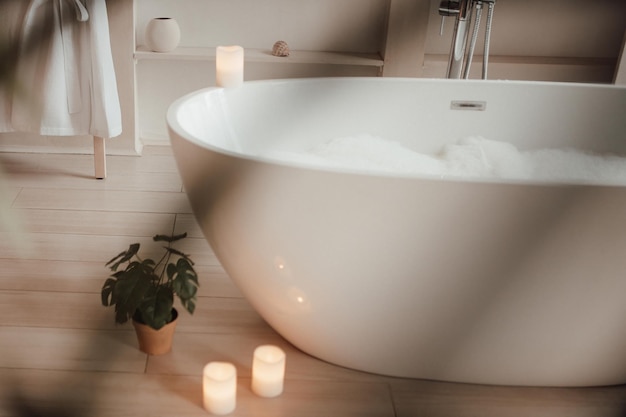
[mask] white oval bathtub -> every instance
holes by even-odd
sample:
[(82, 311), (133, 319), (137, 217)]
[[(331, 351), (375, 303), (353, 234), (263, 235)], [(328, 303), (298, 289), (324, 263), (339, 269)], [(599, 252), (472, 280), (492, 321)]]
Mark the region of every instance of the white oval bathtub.
[(338, 365), (384, 375), (475, 383), (550, 386), (584, 386), (626, 383), (626, 187), (536, 180), (469, 178), (363, 171), (358, 168), (316, 167), (271, 155), (299, 153), (337, 137), (367, 135), (384, 138), (425, 154), (436, 155), (444, 145), (473, 134), (514, 144), (521, 150), (573, 147), (588, 151), (626, 155), (626, 89), (610, 86), (543, 83), (364, 78), (249, 82), (235, 89), (209, 88), (186, 96), (171, 105), (167, 117), (173, 149), (195, 217), (223, 266), (261, 316), (284, 337), (304, 352)]

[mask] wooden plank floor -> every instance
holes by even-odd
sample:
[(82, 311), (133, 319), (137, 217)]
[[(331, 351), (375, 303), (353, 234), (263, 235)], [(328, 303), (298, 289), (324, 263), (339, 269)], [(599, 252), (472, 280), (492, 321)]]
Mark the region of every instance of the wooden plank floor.
[[(589, 416), (597, 417), (626, 415), (626, 386), (591, 388), (540, 388), (496, 387), (389, 378), (353, 371), (325, 363), (302, 353), (276, 334), (254, 311), (226, 275), (195, 225), (169, 147), (147, 147), (144, 157), (109, 157), (109, 178), (100, 182), (92, 178), (92, 156), (76, 155), (0, 154), (0, 161), (6, 173), (1, 196), (0, 259), (0, 416), (16, 416), (12, 400), (19, 395), (34, 410), (68, 409), (78, 416), (206, 416), (201, 406), (201, 371), (204, 364), (215, 359), (236, 363), (239, 375), (237, 416), (435, 416), (440, 417), (489, 416)], [(152, 234), (188, 231), (191, 236), (181, 249), (191, 253), (198, 266), (201, 283), (197, 312), (192, 316), (182, 313), (172, 353), (152, 358), (138, 351), (132, 327), (113, 324), (113, 311), (100, 306), (99, 290), (108, 272), (103, 263), (137, 240), (150, 248)], [(288, 356), (285, 394), (275, 399), (259, 399), (249, 390), (252, 350), (261, 343), (273, 343), (284, 347)]]

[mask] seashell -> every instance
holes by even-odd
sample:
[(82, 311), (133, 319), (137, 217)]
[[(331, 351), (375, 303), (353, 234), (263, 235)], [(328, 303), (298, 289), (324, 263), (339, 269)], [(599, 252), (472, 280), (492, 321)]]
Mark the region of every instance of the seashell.
[(290, 52), (288, 44), (284, 41), (281, 40), (274, 43), (272, 50), (272, 55), (281, 57), (285, 57), (289, 56)]

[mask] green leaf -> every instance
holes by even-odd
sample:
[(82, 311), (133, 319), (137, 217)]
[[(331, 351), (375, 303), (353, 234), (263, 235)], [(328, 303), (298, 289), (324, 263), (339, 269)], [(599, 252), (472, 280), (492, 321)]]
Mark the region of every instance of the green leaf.
[(198, 278), (196, 273), (188, 262), (184, 259), (179, 259), (175, 268), (171, 268), (176, 271), (172, 284), (174, 292), (179, 296), (182, 304), (190, 314), (193, 314), (195, 307), (195, 300), (199, 284), (198, 283)]
[(140, 243), (135, 243), (130, 245), (127, 251), (122, 252), (105, 264), (105, 266), (111, 265), (110, 268), (111, 270), (116, 271), (120, 264), (130, 260), (134, 256), (138, 253), (140, 247)]
[(177, 268), (176, 267), (173, 263), (169, 263), (167, 266), (166, 270), (168, 278), (171, 281), (173, 279), (177, 272)]
[(130, 314), (126, 311), (122, 309), (118, 310), (116, 305), (115, 316), (115, 322), (119, 324), (122, 324), (128, 321), (132, 315), (133, 314)]
[(145, 271), (141, 268), (139, 263), (132, 263), (133, 266), (126, 270), (124, 275), (120, 275), (114, 288), (112, 296), (116, 299), (115, 305), (116, 309), (116, 322), (120, 323), (124, 323), (133, 315), (135, 311), (142, 302), (151, 285), (151, 275), (145, 273)]
[(183, 300), (190, 299), (196, 296), (197, 290), (198, 288), (193, 279), (191, 274), (183, 273), (179, 273), (176, 278), (173, 282), (173, 289), (176, 294)]
[(113, 296), (115, 285), (117, 281), (115, 278), (109, 277), (105, 282), (102, 288), (101, 293), (102, 306), (110, 306), (115, 303), (115, 299)]
[(188, 236), (186, 232), (178, 235), (167, 236), (169, 235), (158, 235), (153, 236), (153, 241), (157, 242), (158, 241), (164, 241), (170, 243), (180, 240)]
[(184, 257), (179, 259), (178, 258), (177, 265), (178, 270), (185, 270), (193, 272), (195, 274), (194, 268), (193, 267), (194, 263), (188, 257)]
[(150, 259), (146, 259), (141, 263), (141, 267), (145, 274), (151, 276), (153, 281), (158, 282), (158, 277), (155, 272), (155, 270), (156, 264), (154, 260)]
[(144, 299), (139, 308), (141, 317), (145, 324), (157, 330), (164, 326), (166, 324), (171, 321), (172, 308), (173, 308), (174, 295), (171, 289), (167, 287), (162, 286), (158, 287), (153, 287), (149, 294)]
[(188, 255), (174, 248), (168, 247), (164, 247), (166, 250), (172, 254), (176, 255), (187, 260), (189, 263), (193, 264), (193, 263)]
[(193, 314), (195, 310), (195, 297), (194, 299), (186, 300), (181, 300), (181, 303), (186, 310), (191, 314)]

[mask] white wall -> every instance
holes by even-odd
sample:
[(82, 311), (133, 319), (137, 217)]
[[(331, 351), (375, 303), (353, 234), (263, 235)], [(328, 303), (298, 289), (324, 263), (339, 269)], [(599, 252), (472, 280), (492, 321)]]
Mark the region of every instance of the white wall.
[[(293, 49), (326, 51), (379, 52), (385, 59), (385, 75), (414, 76), (439, 78), (445, 75), (453, 21), (449, 18), (443, 36), (439, 36), (440, 18), (437, 11), (440, 0), (232, 0), (227, 2), (219, 0), (137, 0), (137, 38), (140, 45), (143, 41), (143, 30), (150, 17), (171, 16), (180, 22), (182, 34), (181, 45), (212, 47), (222, 44), (240, 44), (247, 48), (269, 49), (275, 40), (285, 39)], [(498, 0), (496, 4), (491, 46), (490, 78), (501, 79), (607, 83), (613, 81), (626, 27), (626, 2), (615, 0)], [(187, 92), (213, 84), (214, 71), (212, 62), (169, 62), (145, 61), (137, 64), (139, 105), (138, 109), (140, 136), (149, 143), (165, 143), (166, 137), (164, 114), (170, 102)], [(373, 68), (313, 65), (293, 66), (246, 63), (246, 80), (307, 76), (348, 75), (379, 75)], [(478, 55), (473, 66), (472, 77), (479, 78), (481, 69), (481, 59)], [(390, 4), (395, 15), (387, 38)], [(476, 54), (482, 54), (482, 31)], [(396, 50), (395, 43), (406, 43), (406, 47)]]
[(378, 52), (384, 39), (385, 21), (388, 0), (200, 0), (137, 0), (137, 39), (139, 44), (143, 44), (143, 29), (150, 18), (167, 16), (175, 18), (181, 26), (181, 46), (213, 46), (225, 44), (238, 44), (250, 48), (270, 48), (276, 40), (285, 39), (294, 49), (312, 50), (366, 52)]
[[(614, 75), (617, 58), (621, 49), (626, 28), (626, 2), (618, 0), (496, 0), (490, 54), (492, 58), (490, 78), (530, 80), (582, 82), (612, 82)], [(452, 19), (448, 19), (444, 36), (439, 36), (441, 18), (435, 15), (439, 0), (431, 0), (431, 18), (428, 25), (425, 66), (423, 76), (437, 76), (445, 71), (451, 41)], [(477, 54), (482, 54), (482, 30), (477, 45)], [(479, 76), (480, 65), (475, 65), (476, 72), (473, 76)], [(444, 60), (440, 55), (446, 55)]]
[[(283, 0), (231, 0), (227, 2), (219, 0), (179, 0), (175, 2), (168, 0), (137, 0), (136, 28), (138, 45), (143, 45), (145, 27), (150, 19), (156, 17), (174, 17), (181, 27), (181, 47), (199, 47), (214, 48), (219, 45), (241, 45), (245, 48), (270, 50), (275, 41), (285, 40), (292, 50), (367, 53), (379, 53), (384, 46), (388, 0), (307, 0), (303, 1)], [(172, 101), (188, 92), (214, 85), (215, 76), (214, 61), (182, 60), (174, 61), (149, 59), (137, 61), (138, 116), (140, 136), (145, 143), (162, 143), (167, 141), (164, 115), (168, 106)], [(377, 76), (379, 69), (370, 67), (317, 64), (275, 64), (258, 62), (245, 62), (245, 80), (326, 76)]]
[[(165, 111), (171, 102), (185, 93), (214, 84), (215, 74), (213, 61), (164, 60), (134, 60), (135, 34), (139, 45), (143, 44), (143, 30), (151, 17), (171, 16), (179, 21), (182, 33), (181, 46), (204, 47), (237, 43), (247, 48), (269, 49), (276, 40), (286, 40), (292, 48), (301, 50), (378, 53), (385, 58), (384, 75), (401, 76), (444, 77), (453, 21), (449, 20), (444, 36), (439, 36), (438, 0), (126, 0), (107, 0), (119, 93), (122, 100), (124, 131), (122, 137), (106, 142), (110, 153), (134, 154), (140, 151), (141, 142), (166, 144)], [(588, 82), (609, 82), (613, 80), (626, 29), (626, 0), (497, 0), (492, 39), (490, 73), (491, 78)], [(326, 64), (278, 64), (255, 62), (246, 64), (246, 80), (274, 78), (344, 75), (379, 76), (378, 67)], [(24, 150), (52, 152), (91, 152), (91, 137), (67, 138), (26, 137), (22, 135), (0, 135), (0, 150)], [(474, 67), (477, 73), (481, 69), (478, 62)]]

